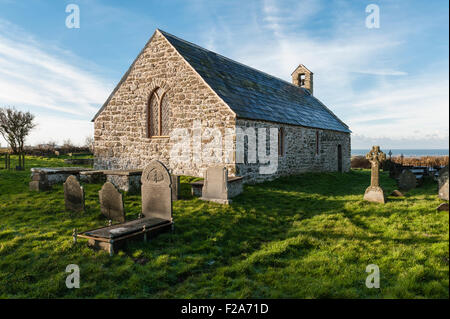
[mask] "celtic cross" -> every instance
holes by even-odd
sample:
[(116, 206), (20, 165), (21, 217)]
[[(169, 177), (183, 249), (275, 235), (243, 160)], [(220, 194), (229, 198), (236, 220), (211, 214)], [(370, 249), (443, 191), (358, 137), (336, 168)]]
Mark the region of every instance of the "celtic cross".
[(386, 155), (381, 151), (379, 146), (373, 146), (370, 152), (366, 154), (366, 159), (368, 159), (371, 164), (371, 186), (374, 187), (379, 187), (379, 171), (380, 163), (386, 160)]

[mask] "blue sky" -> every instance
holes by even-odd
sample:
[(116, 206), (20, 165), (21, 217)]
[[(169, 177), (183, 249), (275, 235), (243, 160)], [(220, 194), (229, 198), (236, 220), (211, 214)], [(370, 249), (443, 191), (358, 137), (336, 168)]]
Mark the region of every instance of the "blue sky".
[[(448, 0), (417, 1), (407, 0), (385, 1), (365, 0), (227, 1), (119, 1), (107, 0), (72, 1), (30, 0), (24, 1), (0, 0), (0, 106), (14, 105), (19, 109), (32, 111), (37, 116), (38, 128), (29, 136), (28, 143), (33, 144), (51, 141), (60, 143), (67, 138), (80, 145), (85, 138), (93, 133), (91, 119), (157, 27), (158, 28), (238, 61), (289, 81), (291, 73), (299, 63), (305, 64), (314, 74), (314, 94), (352, 128), (352, 148), (367, 148), (376, 143), (385, 148), (449, 148), (449, 41)], [(72, 3), (80, 7), (81, 25), (80, 29), (68, 29), (65, 24), (66, 16), (65, 7)], [(365, 25), (366, 16), (365, 7), (372, 3), (380, 7), (380, 28), (368, 29)]]

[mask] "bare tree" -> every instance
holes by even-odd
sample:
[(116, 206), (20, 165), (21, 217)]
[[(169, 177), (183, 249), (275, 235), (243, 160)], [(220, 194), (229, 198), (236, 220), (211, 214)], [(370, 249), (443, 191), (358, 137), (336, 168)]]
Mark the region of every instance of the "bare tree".
[(88, 148), (89, 148), (90, 152), (94, 153), (93, 152), (94, 142), (94, 138), (91, 136), (86, 136), (85, 139), (84, 146)]
[(66, 139), (63, 141), (63, 145), (61, 145), (65, 148), (70, 148), (74, 147), (74, 145), (72, 141), (70, 140), (72, 139)]
[(20, 156), (24, 162), (23, 152), (24, 154), (24, 143), (26, 138), (30, 132), (36, 125), (34, 121), (35, 116), (29, 112), (25, 112), (19, 111), (14, 108), (7, 107), (5, 108), (0, 108), (0, 132), (11, 148), (14, 154), (19, 154), (19, 160), (21, 167), (23, 162), (20, 162)]
[(29, 112), (25, 112), (19, 111), (14, 108), (7, 107), (9, 108), (0, 108), (0, 132), (6, 141), (7, 141), (14, 153), (18, 154), (23, 152), (25, 139), (36, 125), (34, 121), (35, 116)]

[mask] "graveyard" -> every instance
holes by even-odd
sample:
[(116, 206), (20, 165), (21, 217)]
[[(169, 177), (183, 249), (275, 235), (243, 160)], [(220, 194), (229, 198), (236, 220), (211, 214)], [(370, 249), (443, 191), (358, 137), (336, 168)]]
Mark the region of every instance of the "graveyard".
[[(81, 182), (86, 200), (78, 213), (66, 209), (63, 183), (54, 184), (51, 189), (38, 192), (29, 191), (30, 169), (34, 167), (74, 167), (63, 158), (26, 156), (24, 170), (0, 170), (0, 298), (281, 298), (449, 298), (449, 211), (437, 211), (436, 207), (444, 202), (437, 197), (437, 183), (431, 178), (424, 178), (420, 186), (403, 192), (401, 197), (391, 195), (399, 188), (395, 179), (389, 177), (389, 171), (380, 171), (376, 178), (386, 197), (386, 204), (363, 201), (365, 191), (371, 183), (371, 169), (353, 169), (348, 172), (303, 173), (258, 184), (244, 184), (242, 192), (226, 205), (212, 201), (205, 201), (192, 195), (190, 183), (200, 183), (202, 179), (181, 175), (179, 200), (172, 202), (174, 230), (143, 240), (132, 241), (111, 256), (107, 251), (91, 249), (83, 237), (73, 242), (73, 229), (84, 231), (107, 227), (109, 221), (101, 212), (99, 194), (104, 182)], [(126, 221), (137, 220), (141, 212), (142, 199), (139, 193), (122, 192)], [(67, 289), (65, 267), (70, 264), (79, 264), (82, 289)], [(377, 264), (380, 269), (380, 289), (368, 289), (365, 284), (368, 264)], [(19, 160), (13, 154), (11, 162)]]

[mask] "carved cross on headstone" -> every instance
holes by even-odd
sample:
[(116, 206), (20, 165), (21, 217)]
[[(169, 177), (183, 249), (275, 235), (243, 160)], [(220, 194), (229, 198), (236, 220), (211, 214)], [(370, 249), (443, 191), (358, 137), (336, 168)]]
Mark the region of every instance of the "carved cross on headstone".
[(386, 160), (386, 155), (381, 151), (379, 146), (373, 146), (370, 152), (366, 154), (366, 159), (368, 159), (371, 164), (371, 186), (376, 187), (380, 186), (379, 185), (379, 171), (380, 163)]

